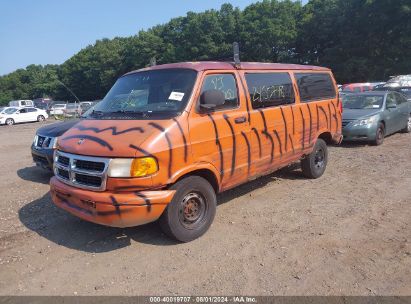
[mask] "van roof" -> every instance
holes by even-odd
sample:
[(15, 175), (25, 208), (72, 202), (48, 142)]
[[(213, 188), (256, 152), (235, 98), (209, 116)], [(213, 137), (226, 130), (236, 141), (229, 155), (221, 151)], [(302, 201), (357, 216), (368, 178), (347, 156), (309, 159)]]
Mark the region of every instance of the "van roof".
[[(151, 70), (166, 69), (172, 69), (179, 68), (192, 69), (197, 71), (212, 70), (237, 70), (235, 67), (233, 62), (224, 62), (202, 61), (196, 62), (183, 62), (157, 65), (133, 71), (132, 71), (124, 75), (132, 74), (138, 72)], [(250, 62), (241, 62), (238, 70), (304, 70), (325, 71), (329, 71), (330, 69), (323, 67), (307, 65), (290, 64), (274, 63)]]

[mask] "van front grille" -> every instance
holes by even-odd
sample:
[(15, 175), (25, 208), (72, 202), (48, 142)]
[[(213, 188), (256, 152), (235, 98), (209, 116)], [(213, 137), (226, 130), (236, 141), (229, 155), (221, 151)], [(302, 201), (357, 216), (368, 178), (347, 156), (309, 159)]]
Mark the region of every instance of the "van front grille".
[(100, 187), (101, 185), (102, 179), (101, 177), (93, 176), (82, 174), (76, 173), (75, 175), (75, 179), (77, 183), (79, 183), (83, 185), (91, 185), (95, 187)]
[(104, 191), (106, 187), (107, 172), (110, 159), (105, 158), (85, 156), (56, 151), (56, 161), (54, 163), (54, 171), (57, 178), (67, 184), (80, 188), (91, 189), (95, 191)]
[(105, 163), (103, 162), (97, 162), (81, 160), (76, 160), (75, 165), (78, 169), (80, 169), (90, 171), (101, 172), (103, 171), (105, 167)]
[(57, 175), (66, 180), (69, 180), (69, 172), (68, 170), (60, 169), (60, 168), (56, 170), (58, 171)]
[(68, 167), (69, 165), (70, 159), (67, 157), (61, 156), (61, 154), (58, 158), (58, 162), (62, 164), (63, 165)]

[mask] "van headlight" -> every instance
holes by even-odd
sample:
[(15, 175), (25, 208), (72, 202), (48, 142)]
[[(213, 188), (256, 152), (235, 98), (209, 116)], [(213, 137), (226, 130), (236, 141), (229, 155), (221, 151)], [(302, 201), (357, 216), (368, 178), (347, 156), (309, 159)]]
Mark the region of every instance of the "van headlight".
[(371, 124), (376, 121), (377, 117), (378, 116), (373, 116), (366, 119), (363, 119), (355, 121), (353, 124), (354, 128), (356, 126), (366, 126)]
[(158, 167), (156, 159), (152, 157), (144, 157), (140, 158), (123, 158), (111, 159), (108, 170), (108, 177), (142, 177), (150, 175), (158, 171)]

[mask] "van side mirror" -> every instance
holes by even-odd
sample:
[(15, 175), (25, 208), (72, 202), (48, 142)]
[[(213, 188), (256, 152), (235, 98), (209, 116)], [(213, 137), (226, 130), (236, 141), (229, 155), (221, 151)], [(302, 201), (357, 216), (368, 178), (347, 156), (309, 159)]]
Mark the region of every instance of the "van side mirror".
[(206, 111), (214, 110), (217, 107), (224, 104), (225, 102), (225, 97), (223, 93), (221, 91), (217, 90), (207, 90), (202, 93), (200, 97), (200, 109)]

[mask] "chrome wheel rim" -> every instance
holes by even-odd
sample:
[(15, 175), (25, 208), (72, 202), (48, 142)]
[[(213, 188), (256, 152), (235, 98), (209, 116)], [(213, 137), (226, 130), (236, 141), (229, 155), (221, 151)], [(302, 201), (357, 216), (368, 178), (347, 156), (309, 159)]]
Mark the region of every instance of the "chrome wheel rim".
[(6, 124), (10, 126), (13, 125), (13, 121), (10, 119), (9, 118), (6, 122)]
[(200, 193), (194, 192), (190, 192), (185, 196), (181, 202), (179, 210), (179, 218), (181, 223), (185, 228), (192, 229), (204, 220), (207, 208), (204, 197)]

